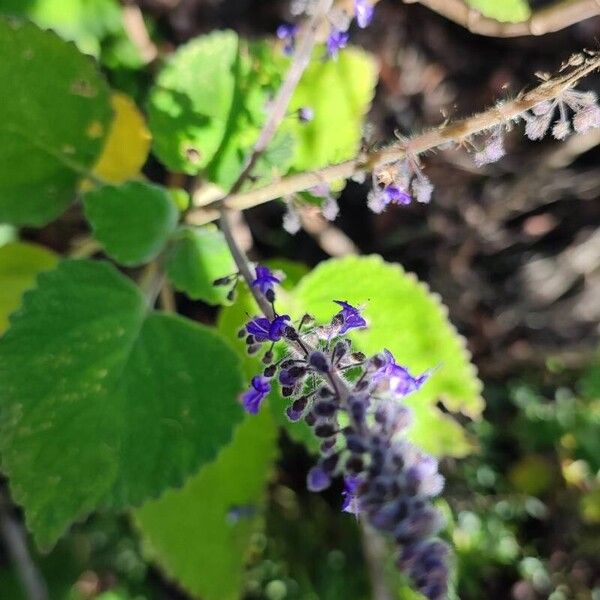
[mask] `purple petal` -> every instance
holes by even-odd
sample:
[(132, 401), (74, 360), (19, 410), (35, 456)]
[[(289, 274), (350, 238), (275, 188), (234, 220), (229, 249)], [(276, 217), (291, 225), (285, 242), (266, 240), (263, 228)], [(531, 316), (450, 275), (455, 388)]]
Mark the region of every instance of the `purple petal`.
[(319, 466), (314, 466), (309, 472), (307, 476), (307, 487), (309, 491), (315, 492), (319, 492), (324, 490), (328, 488), (331, 483), (331, 479), (329, 475)]

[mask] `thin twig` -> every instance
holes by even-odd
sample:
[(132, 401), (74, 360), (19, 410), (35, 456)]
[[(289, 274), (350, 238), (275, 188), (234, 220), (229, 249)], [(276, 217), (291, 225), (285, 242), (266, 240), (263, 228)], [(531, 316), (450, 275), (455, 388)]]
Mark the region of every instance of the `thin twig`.
[(316, 42), (321, 23), (327, 10), (331, 4), (332, 0), (321, 0), (319, 8), (307, 24), (302, 37), (293, 56), (291, 64), (273, 102), (270, 107), (269, 114), (256, 142), (251, 155), (242, 171), (230, 190), (230, 195), (237, 193), (245, 181), (250, 175), (258, 160), (266, 150), (268, 145), (274, 136), (280, 124), (286, 115), (289, 103), (298, 84), (311, 59), (312, 52)]
[(146, 64), (150, 63), (156, 59), (158, 55), (158, 50), (151, 38), (146, 27), (141, 9), (133, 0), (123, 0), (123, 20), (124, 28), (130, 40), (139, 52), (141, 58)]
[(404, 0), (405, 3), (419, 3), (433, 11), (477, 34), (492, 37), (516, 37), (532, 35), (538, 36), (557, 31), (592, 17), (600, 15), (600, 2), (596, 0), (563, 0), (549, 6), (533, 11), (527, 20), (519, 22), (502, 22), (486, 17), (476, 10), (468, 6), (464, 0)]
[(386, 544), (381, 535), (380, 535), (363, 522), (361, 525), (361, 534), (364, 558), (368, 568), (372, 591), (372, 596), (373, 600), (393, 600), (394, 598), (387, 585), (385, 571)]
[(0, 530), (8, 553), (14, 565), (26, 596), (28, 600), (49, 600), (48, 592), (46, 584), (42, 575), (35, 564), (29, 552), (25, 531), (23, 527), (11, 513), (11, 508), (4, 495), (0, 493)]
[(282, 178), (262, 187), (229, 196), (190, 211), (187, 216), (188, 222), (198, 225), (213, 221), (219, 217), (219, 207), (224, 206), (230, 209), (242, 210), (322, 184), (350, 178), (356, 174), (371, 170), (376, 165), (390, 164), (404, 158), (408, 150), (414, 155), (419, 155), (451, 143), (460, 143), (474, 135), (515, 120), (526, 111), (543, 101), (553, 99), (591, 73), (600, 68), (600, 57), (596, 55), (586, 58), (583, 63), (552, 79), (543, 82), (531, 91), (521, 94), (516, 98), (499, 104), (482, 113), (455, 122), (451, 122), (413, 137), (406, 141), (383, 148), (370, 150), (362, 153), (356, 158), (311, 172), (297, 174)]

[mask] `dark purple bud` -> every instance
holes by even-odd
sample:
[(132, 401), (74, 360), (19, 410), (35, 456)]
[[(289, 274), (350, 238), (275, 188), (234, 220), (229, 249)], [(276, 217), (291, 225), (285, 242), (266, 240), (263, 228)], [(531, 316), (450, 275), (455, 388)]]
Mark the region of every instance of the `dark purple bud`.
[(263, 370), (263, 375), (268, 378), (272, 378), (275, 374), (277, 367), (277, 365), (271, 365), (267, 367)]
[(329, 417), (334, 415), (338, 407), (336, 401), (320, 401), (315, 404), (314, 409), (315, 414), (321, 417)]
[(331, 483), (331, 479), (329, 475), (319, 466), (314, 466), (309, 472), (307, 476), (307, 487), (309, 491), (315, 492), (319, 492), (324, 490), (328, 488)]
[(329, 363), (327, 358), (323, 352), (315, 351), (310, 354), (308, 358), (309, 364), (313, 367), (318, 371), (325, 373), (329, 371)]
[(321, 461), (322, 468), (328, 473), (333, 474), (338, 464), (339, 460), (339, 454), (336, 453), (329, 456)]
[(318, 396), (321, 398), (330, 398), (334, 396), (334, 395), (333, 391), (329, 388), (325, 386), (322, 386), (318, 391)]
[(330, 437), (336, 433), (336, 429), (332, 424), (328, 423), (320, 423), (315, 426), (314, 432), (316, 436), (322, 438), (326, 438)]
[(345, 466), (349, 473), (356, 474), (361, 473), (364, 469), (364, 461), (360, 457), (356, 456), (352, 456), (347, 459)]
[(284, 385), (281, 389), (281, 393), (283, 397), (290, 397), (292, 394), (293, 396), (294, 389), (293, 387), (285, 386)]
[(308, 425), (312, 427), (316, 422), (317, 418), (314, 414), (313, 412), (309, 412), (305, 417), (305, 421)]
[(271, 363), (273, 359), (273, 354), (272, 350), (268, 350), (264, 355), (262, 359), (263, 364), (267, 364), (267, 365)]
[(222, 286), (227, 285), (231, 282), (232, 278), (231, 274), (230, 276), (227, 276), (216, 279), (213, 282), (213, 286)]

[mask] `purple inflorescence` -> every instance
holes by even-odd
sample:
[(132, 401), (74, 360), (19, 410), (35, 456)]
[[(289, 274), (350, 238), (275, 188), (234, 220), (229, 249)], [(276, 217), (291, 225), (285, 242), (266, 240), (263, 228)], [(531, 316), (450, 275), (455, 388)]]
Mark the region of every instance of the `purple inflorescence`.
[[(538, 140), (543, 138), (550, 129), (555, 139), (564, 140), (571, 132), (571, 121), (569, 117), (569, 110), (573, 113), (572, 122), (575, 132), (582, 133), (590, 129), (600, 127), (600, 109), (597, 96), (594, 92), (582, 92), (569, 87), (552, 100), (545, 100), (535, 105), (530, 112), (526, 112), (521, 115), (526, 122), (525, 133), (532, 140)], [(554, 119), (558, 112), (558, 119)]]
[[(430, 377), (430, 371), (416, 376), (398, 363), (390, 351), (385, 350), (370, 358), (352, 349), (351, 341), (344, 336), (349, 330), (367, 326), (360, 310), (346, 301), (335, 300), (340, 309), (327, 324), (319, 325), (307, 314), (296, 325), (292, 324), (288, 316), (275, 314), (272, 318), (254, 317), (240, 332), (240, 337), (245, 337), (249, 353), (257, 352), (263, 342), (272, 342), (263, 357), (264, 371), (252, 379), (251, 388), (242, 395), (242, 403), (249, 412), (257, 413), (273, 382), (279, 383), (281, 395), (289, 401), (286, 413), (291, 421), (305, 421), (320, 441), (320, 456), (307, 477), (307, 489), (317, 492), (327, 489), (335, 478), (344, 477), (342, 510), (365, 520), (374, 528), (392, 537), (398, 545), (397, 565), (409, 575), (415, 587), (430, 600), (440, 600), (446, 597), (448, 574), (448, 547), (435, 537), (443, 526), (443, 519), (431, 501), (442, 492), (444, 481), (438, 470), (438, 461), (423, 452), (407, 440), (406, 433), (412, 421), (412, 413), (403, 401), (406, 396), (420, 389)], [(275, 360), (272, 347), (278, 340), (282, 343)], [(273, 291), (269, 286), (264, 295)]]

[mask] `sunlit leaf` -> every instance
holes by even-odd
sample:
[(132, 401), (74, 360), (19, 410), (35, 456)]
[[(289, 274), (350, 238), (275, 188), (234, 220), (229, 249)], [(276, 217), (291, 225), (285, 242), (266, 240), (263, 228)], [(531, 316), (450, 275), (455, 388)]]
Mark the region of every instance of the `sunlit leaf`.
[[(446, 309), (437, 297), (412, 275), (405, 273), (399, 265), (386, 264), (379, 256), (335, 259), (322, 263), (301, 281), (293, 296), (296, 305), (313, 314), (320, 320), (331, 319), (337, 308), (332, 301), (338, 299), (365, 306), (364, 314), (369, 324), (368, 328), (352, 335), (358, 348), (370, 355), (387, 348), (394, 354), (398, 362), (406, 366), (415, 374), (433, 368), (437, 369), (425, 386), (410, 398), (410, 403), (418, 408), (419, 414), (424, 414), (424, 406), (432, 406), (439, 400), (451, 412), (459, 412), (477, 419), (482, 411), (481, 387), (463, 340), (448, 320)], [(426, 426), (414, 430), (421, 445), (429, 451), (457, 456), (465, 455), (469, 445), (460, 427), (449, 427), (448, 417), (435, 410), (423, 422), (429, 424), (429, 436)], [(438, 424), (443, 435), (439, 438), (435, 428)]]
[(182, 489), (169, 491), (156, 501), (151, 501), (135, 511), (135, 521), (140, 532), (147, 555), (163, 569), (168, 578), (172, 579), (195, 597), (207, 600), (235, 600), (239, 598), (243, 582), (244, 568), (253, 534), (262, 529), (265, 489), (276, 453), (276, 431), (269, 411), (264, 411), (256, 416), (249, 416), (239, 427), (232, 442), (222, 450), (216, 461), (203, 467), (199, 473), (190, 479)]
[(531, 10), (527, 0), (466, 0), (466, 3), (472, 8), (478, 11), (486, 17), (503, 22), (521, 22), (527, 20), (531, 15)]
[(40, 273), (52, 269), (57, 265), (58, 258), (54, 253), (40, 246), (23, 242), (13, 242), (0, 247), (0, 335), (7, 328), (9, 315), (20, 306), (21, 298), (24, 292), (34, 285), (36, 276)]

